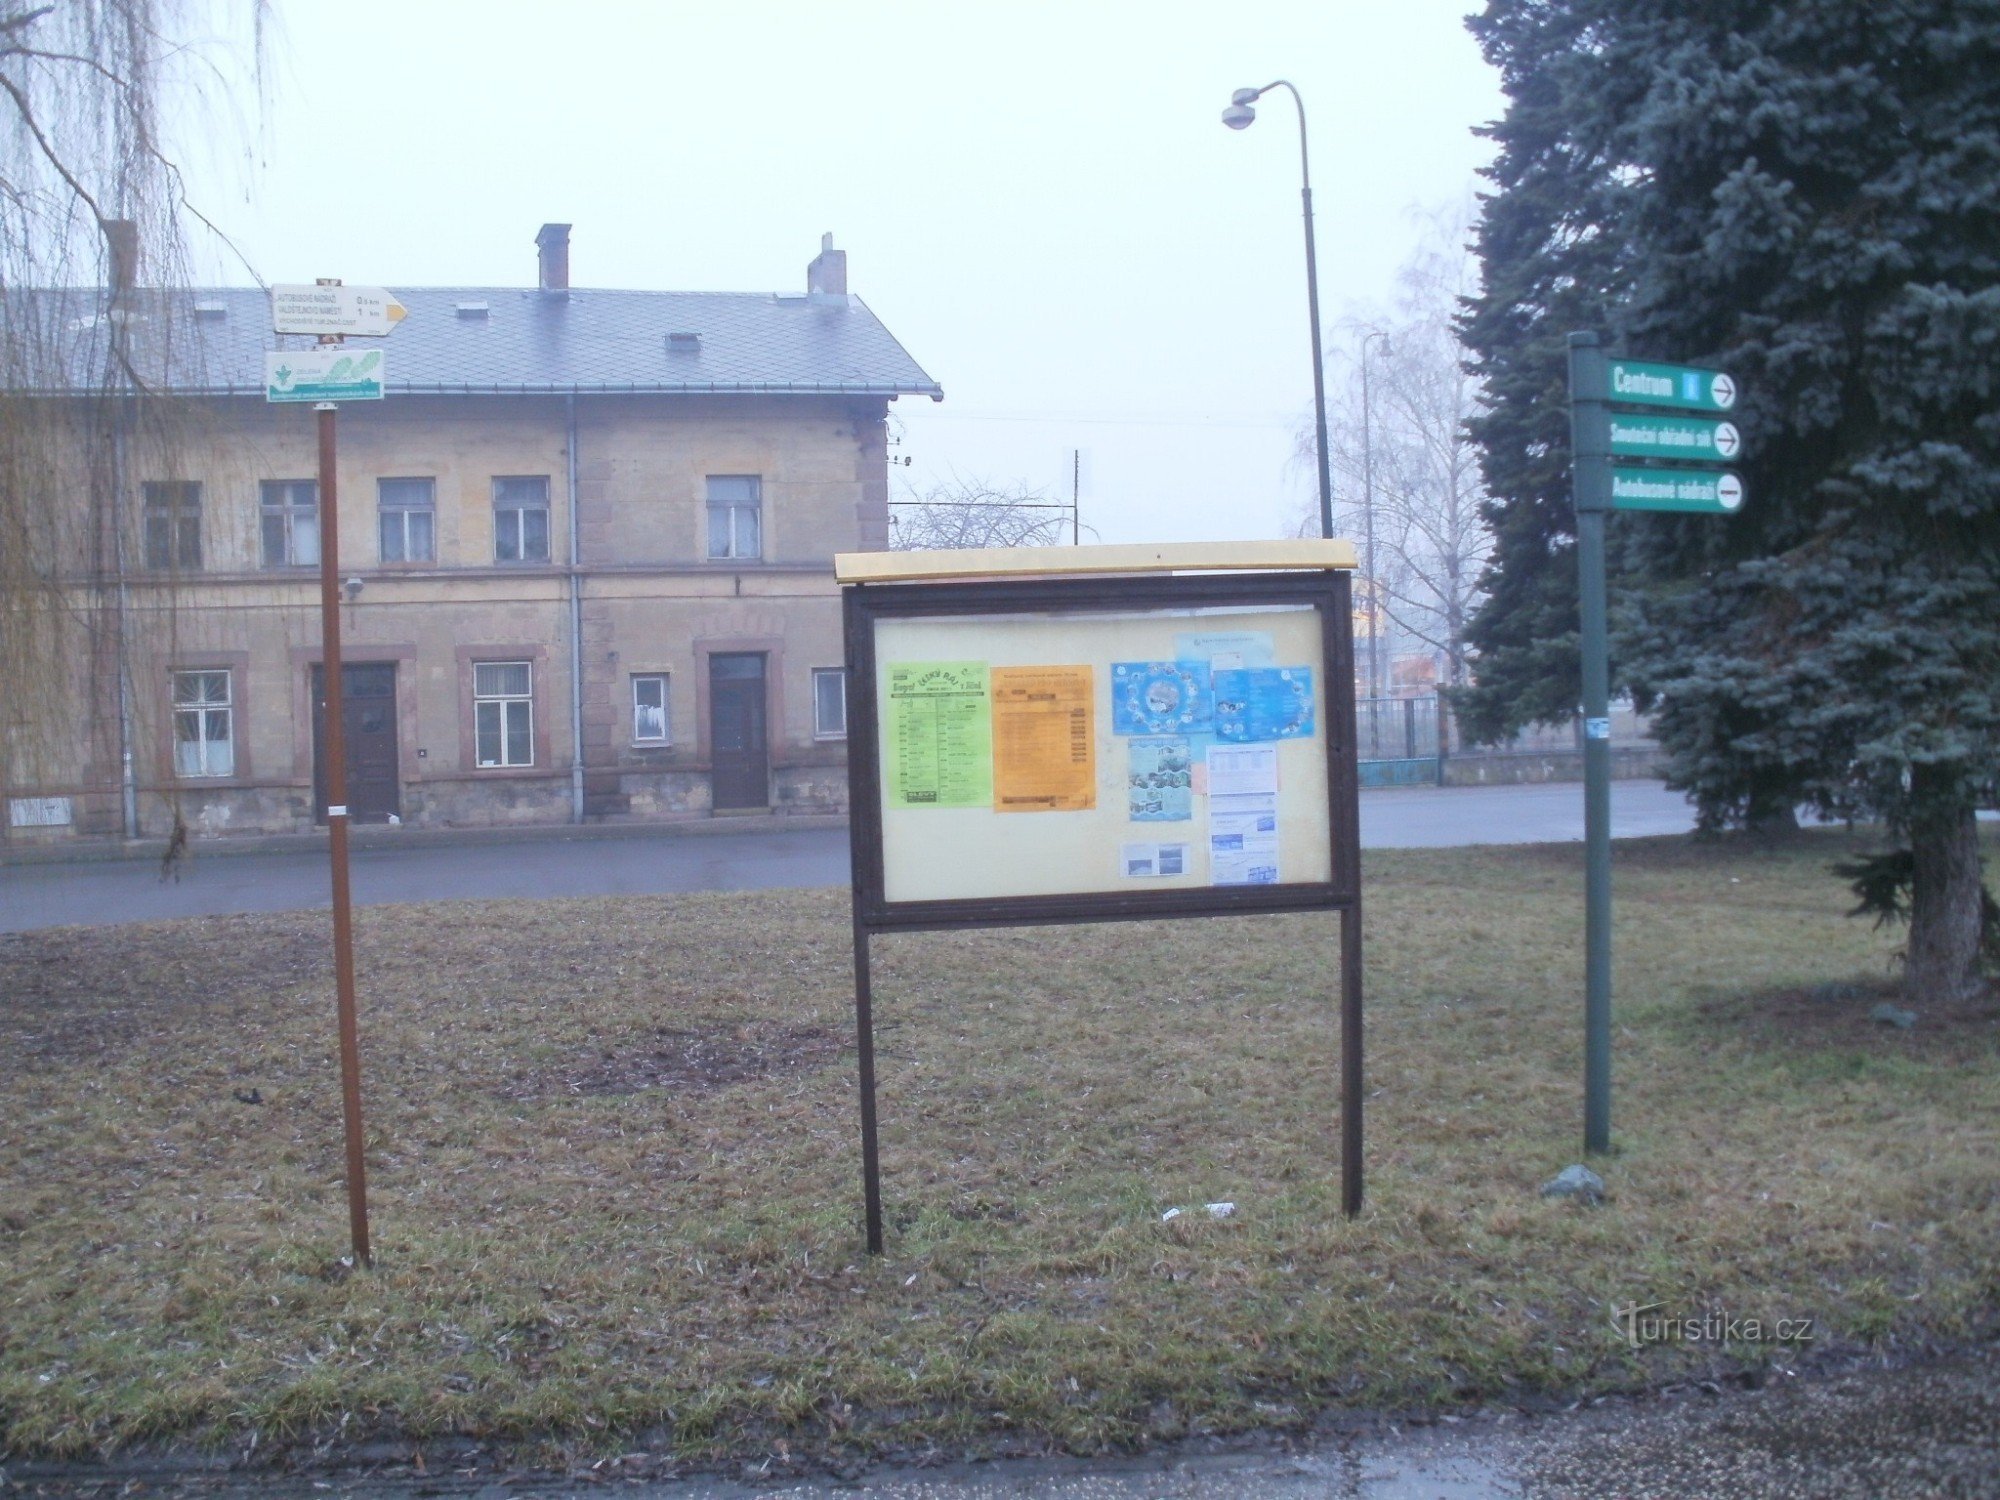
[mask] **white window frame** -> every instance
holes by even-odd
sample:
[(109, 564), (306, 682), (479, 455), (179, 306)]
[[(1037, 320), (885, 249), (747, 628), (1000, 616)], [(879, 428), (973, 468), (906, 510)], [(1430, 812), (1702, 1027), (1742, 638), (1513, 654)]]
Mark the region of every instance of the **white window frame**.
[[(814, 734), (815, 740), (844, 740), (847, 736), (847, 702), (846, 691), (847, 673), (845, 668), (816, 668), (812, 670)], [(839, 683), (839, 723), (837, 727), (829, 727), (825, 720), (821, 690), (822, 679), (837, 679)]]
[[(478, 769), (519, 769), (535, 765), (534, 714), (533, 698), (534, 680), (533, 662), (525, 660), (506, 660), (473, 663), (473, 714), (474, 764)], [(518, 691), (503, 686), (497, 677), (486, 675), (517, 667), (524, 675), (524, 687)], [(497, 730), (497, 758), (488, 758), (481, 748), (489, 718)], [(517, 720), (526, 749), (525, 758), (514, 759), (509, 751), (514, 740)]]
[[(670, 674), (662, 672), (632, 673), (630, 678), (633, 714), (632, 719), (632, 743), (636, 746), (663, 746), (671, 743)], [(642, 713), (651, 709), (654, 705), (642, 704), (642, 687), (657, 687), (659, 734), (653, 735), (642, 732)]]
[[(436, 517), (435, 478), (427, 476), (378, 477), (378, 561), (387, 566), (434, 565), (436, 561)], [(410, 535), (410, 517), (419, 513), (429, 520), (429, 544), (426, 557), (411, 556)], [(401, 540), (402, 557), (389, 557), (390, 548), (384, 545), (392, 520)], [(417, 502), (400, 496), (409, 492), (398, 490), (399, 498), (391, 499), (392, 487), (412, 487), (425, 486), (425, 498)]]
[[(547, 564), (551, 557), (551, 534), (550, 481), (547, 475), (494, 476), (492, 483), (494, 526), (494, 559), (497, 565), (512, 566)], [(539, 555), (527, 556), (528, 529), (526, 516), (539, 511), (542, 518)], [(506, 555), (508, 541), (511, 537), (513, 556)]]
[[(228, 668), (176, 668), (170, 677), (173, 702), (173, 759), (175, 775), (180, 779), (225, 779), (235, 776), (234, 712), (233, 675)], [(217, 680), (220, 684), (220, 697), (215, 696)]]
[[(321, 554), (320, 516), (316, 480), (260, 480), (260, 555), (263, 568), (274, 569), (318, 567)], [(276, 518), (281, 524), (282, 557), (273, 559), (269, 523)], [(308, 534), (302, 527), (310, 526), (310, 556), (303, 556), (302, 539)], [(309, 501), (300, 499), (301, 494), (310, 496)]]
[[(706, 476), (708, 541), (707, 556), (710, 561), (761, 561), (764, 555), (761, 475), (719, 474)], [(746, 483), (750, 488), (749, 498), (728, 495), (727, 487)], [(754, 535), (748, 538), (744, 536), (746, 518)], [(718, 481), (725, 486), (724, 495), (717, 497)]]

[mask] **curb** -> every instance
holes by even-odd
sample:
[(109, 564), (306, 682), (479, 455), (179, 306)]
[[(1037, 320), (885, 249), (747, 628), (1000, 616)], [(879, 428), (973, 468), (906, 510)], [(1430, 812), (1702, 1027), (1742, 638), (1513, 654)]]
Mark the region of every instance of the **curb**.
[[(797, 831), (846, 829), (849, 820), (843, 814), (772, 814), (693, 818), (640, 823), (544, 824), (455, 828), (393, 827), (374, 824), (350, 827), (350, 848), (355, 852), (408, 847), (456, 847), (486, 844), (703, 837), (743, 834), (769, 835)], [(0, 868), (164, 859), (168, 845), (166, 837), (9, 847), (0, 844)], [(189, 838), (187, 859), (326, 851), (329, 837), (323, 829), (308, 833)]]

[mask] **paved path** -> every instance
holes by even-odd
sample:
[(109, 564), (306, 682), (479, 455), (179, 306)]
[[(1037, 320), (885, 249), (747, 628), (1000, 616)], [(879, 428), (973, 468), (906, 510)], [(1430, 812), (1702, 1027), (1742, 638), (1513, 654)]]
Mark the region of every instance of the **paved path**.
[[(370, 839), (352, 855), (353, 889), (357, 905), (446, 899), (661, 893), (844, 885), (849, 875), (845, 827), (795, 828), (761, 823), (745, 830), (705, 823), (656, 829), (634, 827), (471, 835), (365, 830)], [(284, 848), (221, 852), (202, 846), (179, 880), (162, 882), (154, 857), (0, 866), (0, 931), (227, 913), (315, 908), (329, 905), (324, 848), (287, 839)], [(1362, 794), (1362, 838), (1365, 847), (1425, 847), (1580, 840), (1583, 832), (1581, 784), (1373, 791)], [(1613, 787), (1614, 837), (1677, 833), (1693, 826), (1688, 804), (1656, 782), (1621, 781)]]
[(785, 1481), (775, 1454), (729, 1475), (677, 1480), (661, 1477), (664, 1456), (637, 1450), (585, 1470), (541, 1472), (499, 1469), (481, 1452), (453, 1459), (449, 1440), (428, 1443), (432, 1461), (421, 1472), (410, 1462), (410, 1443), (358, 1470), (317, 1463), (231, 1468), (232, 1454), (186, 1454), (188, 1461), (13, 1465), (0, 1471), (0, 1488), (73, 1500), (136, 1492), (166, 1500), (549, 1500), (614, 1495), (630, 1500), (1876, 1500), (1892, 1496), (1990, 1496), (2000, 1492), (2000, 1397), (1993, 1349), (1977, 1348), (1927, 1364), (1887, 1370), (1868, 1364), (1795, 1372), (1774, 1366), (1760, 1389), (1742, 1390), (1694, 1381), (1658, 1393), (1613, 1397), (1533, 1417), (1495, 1407), (1413, 1426), (1360, 1417), (1352, 1434), (1250, 1436), (1228, 1442), (1192, 1442), (1140, 1456), (957, 1463), (926, 1469), (883, 1467), (839, 1480)]

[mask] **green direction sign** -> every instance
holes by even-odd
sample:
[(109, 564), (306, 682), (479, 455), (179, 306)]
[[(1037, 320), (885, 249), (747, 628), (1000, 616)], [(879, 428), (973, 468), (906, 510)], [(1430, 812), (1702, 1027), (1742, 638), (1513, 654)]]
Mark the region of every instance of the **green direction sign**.
[(1701, 411), (1729, 410), (1735, 404), (1737, 389), (1734, 378), (1722, 372), (1675, 365), (1610, 358), (1606, 362), (1606, 399), (1612, 402)]
[(1608, 418), (1610, 452), (1615, 455), (1703, 462), (1733, 461), (1741, 451), (1741, 436), (1731, 422), (1680, 417), (1611, 413)]
[(266, 400), (274, 403), (305, 402), (310, 403), (384, 399), (384, 373), (382, 352), (375, 349), (359, 352), (331, 346), (304, 350), (266, 351)]
[(1740, 509), (1745, 495), (1740, 477), (1731, 472), (1705, 469), (1644, 468), (1619, 466), (1611, 470), (1612, 508), (1618, 510), (1641, 510), (1730, 515)]

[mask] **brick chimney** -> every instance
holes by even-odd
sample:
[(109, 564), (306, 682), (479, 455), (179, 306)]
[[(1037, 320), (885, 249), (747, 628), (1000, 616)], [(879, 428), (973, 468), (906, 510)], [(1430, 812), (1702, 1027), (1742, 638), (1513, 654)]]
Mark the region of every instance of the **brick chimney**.
[(847, 293), (847, 252), (834, 248), (832, 233), (823, 233), (820, 252), (807, 268), (807, 290), (809, 296), (818, 295), (845, 297)]
[(114, 306), (124, 303), (135, 289), (139, 271), (139, 249), (138, 226), (134, 220), (102, 220), (102, 230), (106, 243), (108, 278), (111, 301)]
[(539, 288), (545, 293), (566, 297), (570, 287), (569, 264), (569, 241), (571, 225), (567, 223), (545, 223), (535, 237), (539, 252)]

